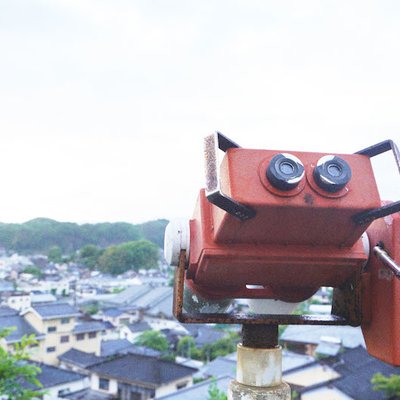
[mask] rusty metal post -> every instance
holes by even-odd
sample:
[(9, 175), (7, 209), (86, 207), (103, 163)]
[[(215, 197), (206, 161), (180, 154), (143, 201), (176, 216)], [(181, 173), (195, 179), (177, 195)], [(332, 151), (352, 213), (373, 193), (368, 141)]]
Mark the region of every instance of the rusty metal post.
[(278, 343), (278, 325), (257, 325), (245, 324), (242, 328), (242, 343), (238, 345), (237, 352), (237, 365), (236, 380), (231, 381), (228, 390), (228, 400), (291, 400), (291, 394), (290, 386), (282, 381), (282, 350)]

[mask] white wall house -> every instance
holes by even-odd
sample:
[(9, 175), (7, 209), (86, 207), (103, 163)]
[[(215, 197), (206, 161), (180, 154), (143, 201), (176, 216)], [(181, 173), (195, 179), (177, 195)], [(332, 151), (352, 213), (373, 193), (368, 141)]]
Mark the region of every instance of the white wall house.
[(198, 370), (171, 362), (163, 361), (155, 357), (133, 354), (126, 354), (95, 365), (90, 367), (91, 375), (91, 389), (106, 394), (117, 396), (121, 400), (146, 400), (163, 396), (193, 385), (193, 380), (192, 375)]
[(31, 305), (31, 298), (29, 292), (24, 292), (14, 291), (12, 292), (6, 293), (2, 295), (2, 304), (7, 305), (7, 306), (20, 312), (22, 312), (28, 309)]

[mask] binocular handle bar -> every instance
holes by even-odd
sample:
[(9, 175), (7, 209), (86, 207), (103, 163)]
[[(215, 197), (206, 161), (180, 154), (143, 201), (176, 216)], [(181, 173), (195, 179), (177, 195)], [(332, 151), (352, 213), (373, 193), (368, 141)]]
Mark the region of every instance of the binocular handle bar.
[(239, 220), (244, 221), (254, 217), (256, 213), (253, 209), (236, 201), (223, 193), (220, 186), (219, 168), (217, 161), (218, 159), (217, 154), (219, 149), (225, 152), (230, 148), (240, 148), (240, 146), (219, 132), (215, 132), (215, 133), (206, 137), (204, 142), (206, 177), (206, 195), (208, 200), (213, 204), (239, 219)]
[[(381, 218), (395, 213), (400, 211), (400, 201), (397, 201), (378, 208), (357, 214), (353, 216), (353, 221), (360, 225), (372, 222), (373, 220)], [(393, 153), (395, 159), (396, 165), (400, 174), (400, 153), (398, 148), (395, 143), (391, 140), (384, 141), (357, 152), (355, 154), (365, 155), (371, 158), (375, 156), (391, 150)]]
[(397, 278), (400, 278), (400, 267), (388, 254), (380, 245), (378, 245), (374, 247), (373, 251), (374, 253), (385, 266), (392, 271)]

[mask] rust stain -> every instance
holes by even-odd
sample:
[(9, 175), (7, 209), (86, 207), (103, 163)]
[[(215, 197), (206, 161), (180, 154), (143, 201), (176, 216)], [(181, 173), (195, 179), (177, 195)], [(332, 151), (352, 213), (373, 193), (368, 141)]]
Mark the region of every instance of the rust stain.
[(203, 313), (193, 312), (189, 313), (183, 312), (183, 298), (185, 274), (185, 253), (183, 250), (180, 255), (180, 262), (175, 272), (174, 289), (174, 295), (173, 314), (178, 321), (185, 323), (209, 323), (232, 324), (273, 325), (348, 325), (352, 325), (347, 316), (337, 315), (279, 315), (232, 313), (228, 314), (214, 313)]

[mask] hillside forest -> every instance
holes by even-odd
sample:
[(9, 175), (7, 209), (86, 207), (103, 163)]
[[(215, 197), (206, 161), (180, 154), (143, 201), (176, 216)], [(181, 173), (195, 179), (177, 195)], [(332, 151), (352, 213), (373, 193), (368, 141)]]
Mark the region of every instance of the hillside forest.
[(7, 252), (16, 252), (20, 254), (44, 254), (48, 256), (49, 261), (57, 262), (68, 261), (76, 261), (91, 269), (95, 269), (116, 275), (131, 269), (150, 268), (156, 266), (160, 258), (160, 250), (163, 246), (164, 231), (168, 221), (161, 219), (140, 224), (132, 224), (124, 222), (110, 223), (84, 224), (80, 225), (75, 223), (63, 222), (43, 218), (39, 218), (20, 224), (0, 223), (0, 247)]

